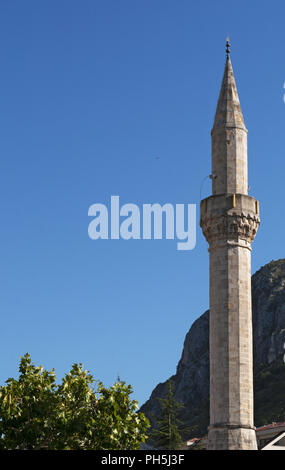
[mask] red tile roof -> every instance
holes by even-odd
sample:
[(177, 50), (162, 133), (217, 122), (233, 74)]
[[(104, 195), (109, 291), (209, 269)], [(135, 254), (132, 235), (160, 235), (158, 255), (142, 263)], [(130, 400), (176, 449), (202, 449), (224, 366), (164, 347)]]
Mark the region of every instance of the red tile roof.
[(273, 423), (259, 427), (255, 430), (258, 431), (265, 430), (277, 427), (280, 427), (285, 426), (285, 422), (273, 422)]
[(193, 443), (197, 441), (201, 440), (201, 438), (193, 438), (187, 441), (187, 445), (188, 443), (192, 443), (193, 441)]

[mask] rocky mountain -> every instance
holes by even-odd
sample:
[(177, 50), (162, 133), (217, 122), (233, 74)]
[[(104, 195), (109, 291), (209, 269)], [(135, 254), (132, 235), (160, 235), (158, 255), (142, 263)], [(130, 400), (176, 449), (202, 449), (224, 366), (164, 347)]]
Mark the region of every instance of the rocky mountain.
[[(259, 426), (274, 421), (285, 420), (285, 365), (284, 361), (285, 325), (285, 258), (277, 261), (273, 261), (263, 267), (253, 275), (252, 282), (254, 357), (255, 425)], [(175, 399), (185, 405), (180, 418), (190, 429), (187, 434), (191, 433), (199, 436), (206, 433), (209, 420), (209, 311), (205, 311), (192, 325), (185, 339), (181, 358), (178, 364), (176, 373), (165, 382), (158, 385), (153, 391), (149, 399), (141, 408), (154, 426), (160, 411), (159, 397), (164, 398), (167, 393), (167, 383), (171, 379), (173, 383)]]

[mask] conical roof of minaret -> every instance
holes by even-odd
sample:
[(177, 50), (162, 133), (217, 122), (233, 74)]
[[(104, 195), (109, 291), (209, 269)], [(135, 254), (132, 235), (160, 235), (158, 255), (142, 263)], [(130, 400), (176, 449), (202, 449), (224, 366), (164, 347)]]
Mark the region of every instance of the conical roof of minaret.
[(246, 129), (243, 116), (240, 105), (237, 89), (232, 66), (229, 54), (227, 56), (222, 84), (216, 111), (214, 123), (212, 131), (213, 131), (217, 128), (223, 128), (230, 127)]

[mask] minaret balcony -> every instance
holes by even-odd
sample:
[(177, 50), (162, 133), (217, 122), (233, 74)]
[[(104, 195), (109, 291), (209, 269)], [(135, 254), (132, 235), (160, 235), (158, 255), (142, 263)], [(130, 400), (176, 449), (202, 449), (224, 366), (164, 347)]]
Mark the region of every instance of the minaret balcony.
[(220, 194), (211, 196), (202, 200), (200, 206), (200, 225), (209, 244), (218, 240), (233, 241), (243, 240), (250, 244), (254, 239), (258, 229), (260, 222), (259, 205), (259, 201), (252, 197), (244, 194)]

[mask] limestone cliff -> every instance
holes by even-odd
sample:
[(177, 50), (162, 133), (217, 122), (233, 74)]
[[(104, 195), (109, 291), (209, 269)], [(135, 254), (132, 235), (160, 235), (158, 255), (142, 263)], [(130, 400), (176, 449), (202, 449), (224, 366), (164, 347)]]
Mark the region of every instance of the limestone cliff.
[[(277, 261), (272, 261), (253, 275), (252, 280), (254, 354), (255, 396), (255, 424), (259, 425), (269, 422), (285, 419), (285, 396), (283, 392), (285, 384), (285, 365), (283, 360), (285, 337), (285, 258)], [(171, 377), (174, 386), (175, 398), (185, 405), (181, 418), (185, 424), (190, 425), (194, 433), (198, 435), (205, 434), (208, 422), (209, 388), (209, 311), (205, 311), (192, 325), (185, 339), (181, 358), (177, 367), (176, 374)], [(160, 409), (157, 397), (165, 397), (167, 390), (167, 381), (158, 385), (153, 391), (148, 401), (140, 408), (150, 419), (153, 425)]]

